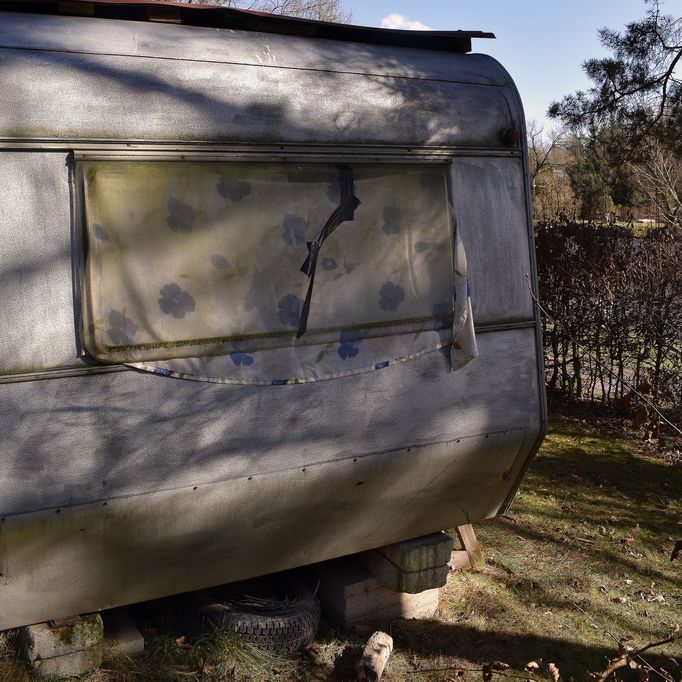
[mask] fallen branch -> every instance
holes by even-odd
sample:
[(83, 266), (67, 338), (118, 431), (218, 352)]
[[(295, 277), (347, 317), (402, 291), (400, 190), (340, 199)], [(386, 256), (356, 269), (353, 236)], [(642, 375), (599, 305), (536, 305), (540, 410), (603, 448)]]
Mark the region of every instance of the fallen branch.
[(601, 673), (596, 675), (595, 679), (599, 682), (604, 682), (613, 672), (622, 667), (627, 666), (629, 661), (628, 657), (627, 650), (623, 650), (622, 646), (620, 651), (621, 655), (616, 659), (613, 659), (605, 669)]
[[(653, 667), (645, 660), (641, 658), (641, 654), (653, 648), (674, 642), (682, 637), (682, 633), (677, 626), (675, 631), (667, 638), (648, 644), (638, 649), (629, 648), (623, 641), (619, 642), (618, 654), (601, 673), (591, 673), (590, 677), (597, 682), (604, 682), (617, 670), (626, 666), (638, 671), (639, 682), (649, 682), (649, 671), (655, 672), (669, 682), (674, 682), (672, 677), (664, 671)], [(481, 673), (484, 682), (490, 682), (494, 673), (503, 678), (524, 680), (524, 682), (539, 682), (538, 678), (532, 677), (532, 672), (540, 667), (535, 661), (526, 665), (526, 675), (518, 675), (508, 672), (510, 665), (497, 661), (478, 668), (451, 666), (440, 668), (426, 668), (408, 672), (407, 675), (415, 675), (438, 672), (458, 672)], [(554, 663), (548, 663), (547, 668), (552, 682), (561, 682), (560, 671)], [(576, 604), (577, 608), (594, 621), (587, 613)], [(638, 657), (642, 662), (633, 660)], [(605, 631), (612, 637), (611, 633)]]
[(679, 628), (678, 625), (676, 629), (671, 636), (663, 640), (651, 643), (632, 653), (632, 656), (640, 656), (643, 652), (655, 647), (664, 645), (672, 642), (682, 638), (682, 633)]
[[(593, 678), (598, 682), (604, 682), (614, 672), (618, 669), (626, 666), (638, 670), (640, 679), (643, 682), (648, 679), (648, 670), (655, 672), (671, 682), (672, 679), (665, 671), (652, 667), (648, 662), (641, 658), (641, 654), (653, 648), (667, 644), (682, 638), (682, 634), (678, 626), (670, 637), (654, 642), (652, 642), (636, 650), (632, 649), (621, 643), (618, 652), (619, 656), (611, 661), (607, 667), (599, 674), (592, 674)], [(641, 662), (635, 661), (637, 657)]]
[(436, 672), (451, 672), (455, 671), (468, 672), (477, 672), (482, 674), (485, 680), (489, 680), (492, 676), (492, 674), (496, 674), (503, 678), (524, 680), (526, 682), (539, 682), (537, 678), (533, 678), (530, 674), (518, 675), (506, 672), (510, 667), (507, 663), (495, 662), (479, 668), (452, 666), (441, 668), (429, 668), (412, 671), (405, 673), (408, 675), (415, 675)]

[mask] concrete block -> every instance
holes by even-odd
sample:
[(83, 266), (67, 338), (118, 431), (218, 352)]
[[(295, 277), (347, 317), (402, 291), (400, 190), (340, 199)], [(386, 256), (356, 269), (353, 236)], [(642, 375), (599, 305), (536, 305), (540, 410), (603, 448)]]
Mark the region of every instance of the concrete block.
[(464, 550), (453, 550), (448, 565), (451, 571), (463, 570), (467, 570), (471, 569), (471, 562), (468, 553)]
[(316, 574), (320, 582), (318, 593), (324, 612), (331, 617), (346, 624), (389, 622), (397, 618), (431, 618), (438, 609), (439, 589), (430, 589), (418, 594), (410, 594), (395, 592), (385, 587), (361, 564), (353, 557), (325, 563), (317, 567)]
[(54, 626), (49, 623), (40, 623), (22, 628), (19, 635), (22, 651), (25, 656), (30, 662), (40, 659), (46, 659), (69, 654), (78, 651), (85, 650), (97, 645), (101, 646), (103, 638), (103, 623), (100, 614), (92, 614), (71, 619), (68, 623)]
[(408, 572), (402, 570), (377, 550), (371, 550), (357, 555), (360, 562), (386, 587), (397, 592), (404, 592), (413, 594), (422, 592), (430, 589), (439, 588), (445, 585), (450, 570), (447, 562), (450, 557), (449, 553), (444, 564), (420, 570)]
[(81, 675), (99, 667), (102, 659), (103, 623), (99, 613), (86, 616), (82, 616), (57, 623), (40, 623), (22, 628), (19, 633), (19, 641), (22, 653), (34, 670), (43, 677), (68, 677)]
[(42, 677), (50, 679), (59, 679), (79, 676), (98, 669), (102, 662), (103, 651), (101, 644), (87, 649), (45, 659), (38, 659), (30, 663), (36, 673)]
[(453, 537), (441, 531), (436, 533), (404, 541), (381, 547), (376, 550), (403, 572), (415, 572), (442, 566), (448, 563), (454, 544)]
[(144, 638), (130, 617), (125, 609), (112, 609), (102, 613), (104, 625), (104, 645), (107, 650), (128, 656), (135, 655), (144, 652)]

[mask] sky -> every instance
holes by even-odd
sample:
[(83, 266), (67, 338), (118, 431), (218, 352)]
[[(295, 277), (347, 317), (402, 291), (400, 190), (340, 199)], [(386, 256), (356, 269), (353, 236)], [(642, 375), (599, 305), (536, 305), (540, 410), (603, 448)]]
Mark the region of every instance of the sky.
[[(627, 23), (643, 18), (646, 11), (644, 0), (466, 0), (345, 0), (344, 7), (352, 11), (354, 24), (395, 28), (430, 28), (436, 30), (481, 30), (494, 32), (496, 40), (473, 39), (472, 51), (489, 54), (501, 62), (514, 79), (524, 102), (527, 120), (534, 119), (548, 130), (557, 123), (544, 118), (550, 102), (576, 90), (589, 88), (590, 82), (583, 73), (581, 66), (587, 58), (605, 56), (609, 53), (599, 44), (598, 28), (606, 27), (622, 30)], [(665, 0), (662, 4), (663, 12), (682, 17), (682, 0)]]

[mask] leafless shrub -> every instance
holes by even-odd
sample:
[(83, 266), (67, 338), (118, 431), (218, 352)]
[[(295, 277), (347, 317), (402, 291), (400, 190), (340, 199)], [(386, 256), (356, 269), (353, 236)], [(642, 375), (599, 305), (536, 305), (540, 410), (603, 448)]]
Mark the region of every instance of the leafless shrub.
[(350, 23), (352, 16), (350, 11), (344, 9), (342, 0), (191, 0), (197, 2), (241, 9), (245, 9), (283, 15), (294, 16), (314, 20), (341, 23)]
[[(546, 375), (548, 387), (581, 398), (615, 402), (624, 408), (637, 408), (638, 402), (626, 384), (640, 387), (658, 404), (673, 410), (674, 422), (682, 417), (682, 243), (682, 235), (670, 229), (650, 230), (646, 236), (636, 237), (629, 229), (610, 226), (597, 227), (578, 223), (545, 222), (535, 226), (541, 300), (558, 321), (546, 320), (544, 331), (546, 359)], [(640, 427), (645, 425), (647, 415), (639, 408)]]

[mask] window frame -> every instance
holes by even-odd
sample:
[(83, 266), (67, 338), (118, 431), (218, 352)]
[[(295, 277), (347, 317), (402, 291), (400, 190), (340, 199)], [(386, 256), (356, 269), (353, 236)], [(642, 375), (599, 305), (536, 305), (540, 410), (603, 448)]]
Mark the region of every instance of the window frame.
[[(445, 194), (449, 212), (450, 234), (454, 244), (457, 223), (452, 193), (453, 185), (451, 177), (454, 157), (452, 150), (421, 148), (354, 148), (310, 146), (304, 148), (268, 147), (238, 147), (218, 148), (214, 145), (171, 146), (143, 145), (135, 148), (117, 149), (83, 149), (73, 153), (73, 183), (74, 207), (73, 242), (75, 246), (74, 289), (74, 312), (78, 353), (81, 360), (97, 366), (115, 366), (126, 365), (128, 361), (109, 361), (93, 356), (86, 347), (83, 308), (85, 293), (85, 276), (88, 248), (86, 220), (84, 170), (88, 162), (107, 161), (138, 162), (156, 162), (277, 163), (335, 165), (347, 164), (386, 165), (430, 165), (443, 168), (446, 179)], [(406, 318), (391, 323), (391, 327), (409, 326), (408, 332), (433, 330), (435, 316), (420, 318)], [(311, 343), (317, 344), (334, 341), (344, 326), (320, 329), (309, 337)], [(384, 335), (375, 322), (357, 325), (370, 338)], [(289, 329), (281, 332), (268, 332), (264, 337), (289, 337), (295, 333)], [(230, 338), (215, 338), (216, 345), (230, 343)], [(446, 326), (451, 318), (444, 317), (441, 325)]]

